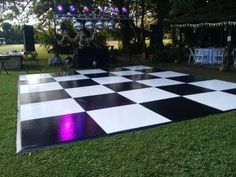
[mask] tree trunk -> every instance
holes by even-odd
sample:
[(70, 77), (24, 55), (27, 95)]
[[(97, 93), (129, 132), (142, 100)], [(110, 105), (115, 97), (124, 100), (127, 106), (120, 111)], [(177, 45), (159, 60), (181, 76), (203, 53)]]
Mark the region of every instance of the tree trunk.
[(142, 0), (141, 3), (142, 8), (141, 23), (141, 36), (142, 50), (145, 51), (145, 35), (144, 26), (144, 22), (145, 8), (144, 0)]

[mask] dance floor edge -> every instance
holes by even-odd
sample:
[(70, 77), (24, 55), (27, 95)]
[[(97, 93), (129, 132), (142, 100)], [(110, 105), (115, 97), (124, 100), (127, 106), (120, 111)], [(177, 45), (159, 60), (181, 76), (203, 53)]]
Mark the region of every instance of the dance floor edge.
[(188, 74), (171, 71), (167, 71), (147, 66), (140, 65), (138, 66), (129, 66), (121, 68), (107, 69), (89, 69), (70, 72), (23, 75), (19, 76), (18, 87), (18, 110), (16, 144), (16, 152), (26, 152), (60, 144), (91, 139), (100, 137), (109, 136), (126, 132), (145, 129), (184, 120), (189, 120), (215, 114), (231, 111), (236, 109), (236, 83), (197, 77)]

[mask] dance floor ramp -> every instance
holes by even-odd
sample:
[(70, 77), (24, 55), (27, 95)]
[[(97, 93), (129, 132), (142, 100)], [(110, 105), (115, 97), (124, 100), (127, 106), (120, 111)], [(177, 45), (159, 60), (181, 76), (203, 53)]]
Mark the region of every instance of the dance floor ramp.
[(19, 76), (18, 89), (18, 111), (17, 134), (17, 152), (23, 152), (30, 151), (34, 149), (52, 145), (110, 135), (126, 131), (136, 130), (178, 121), (187, 120), (236, 109), (236, 83), (198, 77), (182, 73), (171, 71), (166, 71), (146, 66), (139, 65), (112, 69), (94, 69), (82, 70), (49, 74), (32, 74)]

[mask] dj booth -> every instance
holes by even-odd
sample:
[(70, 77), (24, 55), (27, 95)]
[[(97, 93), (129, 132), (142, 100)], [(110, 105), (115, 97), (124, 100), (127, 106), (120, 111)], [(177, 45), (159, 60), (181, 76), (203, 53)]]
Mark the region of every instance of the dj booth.
[(76, 68), (83, 68), (100, 67), (104, 67), (108, 66), (108, 57), (109, 59), (108, 49), (106, 48), (88, 48), (78, 49), (78, 48), (74, 50), (73, 63), (73, 67)]

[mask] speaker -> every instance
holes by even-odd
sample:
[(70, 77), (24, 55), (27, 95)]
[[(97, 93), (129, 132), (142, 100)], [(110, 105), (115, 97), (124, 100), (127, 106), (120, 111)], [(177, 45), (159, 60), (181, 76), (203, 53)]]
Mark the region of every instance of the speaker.
[(24, 47), (24, 51), (27, 52), (34, 52), (35, 50), (35, 46), (34, 31), (33, 26), (29, 25), (24, 25), (23, 27), (23, 31)]
[(85, 48), (81, 49), (75, 49), (73, 60), (73, 67), (76, 68), (85, 68), (102, 67), (107, 67), (108, 65), (108, 58), (109, 56), (107, 48)]

